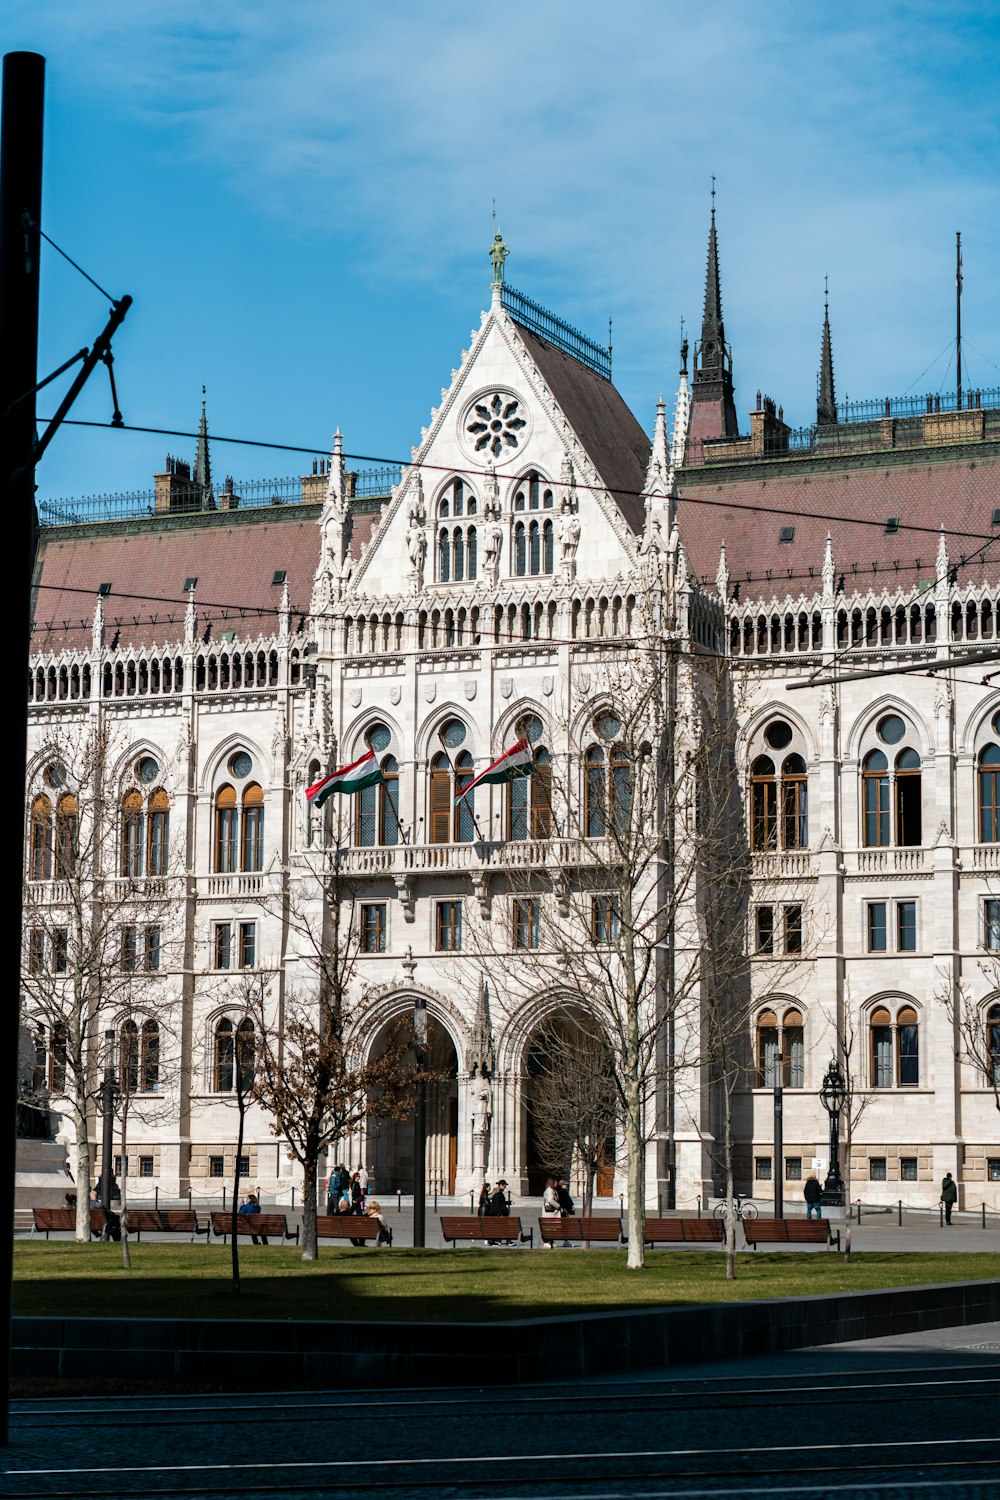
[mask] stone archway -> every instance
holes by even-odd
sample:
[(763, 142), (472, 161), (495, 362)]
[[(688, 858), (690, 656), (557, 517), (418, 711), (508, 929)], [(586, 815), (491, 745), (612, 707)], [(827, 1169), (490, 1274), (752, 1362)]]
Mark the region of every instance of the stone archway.
[(599, 1164), (594, 1185), (594, 1197), (612, 1197), (614, 1189), (617, 1127), (611, 1052), (604, 1037), (580, 1008), (570, 1003), (550, 1010), (528, 1033), (523, 1047), (521, 1072), (523, 1169), (529, 1195), (540, 1195), (548, 1175), (568, 1174), (575, 1197), (583, 1197), (587, 1170), (579, 1142), (586, 1136)]
[[(426, 1129), (427, 1133), (426, 1154), (427, 1190), (446, 1196), (454, 1194), (458, 1149), (458, 1062), (455, 1044), (448, 1030), (434, 1016), (429, 1016), (427, 1069), (431, 1077), (427, 1084)], [(414, 1189), (414, 1125), (412, 1119), (396, 1120), (370, 1117), (367, 1126), (367, 1161), (376, 1194), (390, 1195), (398, 1189), (410, 1195)], [(372, 1042), (371, 1055), (376, 1058), (385, 1047), (398, 1018), (383, 1024)]]

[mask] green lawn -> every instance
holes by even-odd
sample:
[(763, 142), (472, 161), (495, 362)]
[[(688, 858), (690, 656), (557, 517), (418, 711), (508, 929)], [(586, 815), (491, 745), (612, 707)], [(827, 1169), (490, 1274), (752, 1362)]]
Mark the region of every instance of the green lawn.
[(14, 1311), (21, 1315), (128, 1316), (219, 1318), (481, 1321), (658, 1305), (782, 1297), (996, 1277), (997, 1256), (989, 1254), (856, 1253), (849, 1267), (836, 1252), (741, 1253), (737, 1258), (737, 1281), (725, 1282), (723, 1256), (717, 1252), (658, 1252), (649, 1255), (645, 1272), (626, 1273), (624, 1251), (536, 1252), (484, 1248), (441, 1251), (324, 1249), (318, 1262), (305, 1264), (295, 1248), (241, 1246), (242, 1291), (238, 1297), (230, 1289), (230, 1248), (219, 1245), (132, 1244), (133, 1271), (123, 1271), (119, 1244), (17, 1243), (15, 1247)]

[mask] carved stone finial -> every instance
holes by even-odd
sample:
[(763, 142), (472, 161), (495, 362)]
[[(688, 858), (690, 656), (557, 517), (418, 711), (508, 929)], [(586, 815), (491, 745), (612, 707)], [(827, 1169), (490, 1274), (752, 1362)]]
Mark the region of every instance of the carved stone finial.
[(833, 597), (835, 590), (835, 573), (832, 543), (832, 535), (828, 531), (825, 545), (822, 575), (824, 596)]
[(727, 564), (725, 541), (723, 540), (720, 549), (719, 563), (716, 576), (716, 584), (718, 596), (721, 603), (725, 604), (728, 598), (730, 577), (730, 573)]
[(282, 584), (282, 590), (279, 605), (279, 636), (286, 640), (290, 633), (290, 598), (287, 580)]
[(92, 627), (92, 648), (96, 653), (103, 648), (105, 636), (105, 626), (104, 605), (102, 595), (98, 594), (95, 605)]
[(936, 578), (938, 583), (943, 583), (947, 581), (950, 568), (950, 563), (945, 534), (943, 524), (940, 531), (936, 560)]

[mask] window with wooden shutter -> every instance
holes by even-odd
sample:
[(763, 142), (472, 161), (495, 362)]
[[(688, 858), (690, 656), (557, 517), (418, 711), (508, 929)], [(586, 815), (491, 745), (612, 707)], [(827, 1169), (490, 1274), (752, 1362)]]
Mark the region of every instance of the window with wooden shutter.
[(435, 757), (432, 763), (430, 779), (429, 832), (430, 842), (436, 844), (446, 844), (451, 842), (451, 817), (452, 779), (448, 758), (443, 754)]

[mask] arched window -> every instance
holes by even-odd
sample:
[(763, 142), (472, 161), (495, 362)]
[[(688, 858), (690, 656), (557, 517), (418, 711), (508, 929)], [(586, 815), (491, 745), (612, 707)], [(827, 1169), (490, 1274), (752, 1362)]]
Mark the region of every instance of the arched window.
[(514, 565), (514, 572), (516, 576), (525, 576), (527, 569), (527, 549), (526, 528), (524, 522), (518, 521), (514, 528), (514, 543), (513, 547)]
[(451, 841), (452, 774), (450, 760), (446, 754), (441, 753), (432, 758), (430, 775), (429, 818), (430, 842), (434, 844), (445, 844)]
[[(466, 562), (467, 576), (470, 580), (477, 578), (477, 530), (473, 525), (467, 529), (466, 538)], [(470, 511), (474, 503), (470, 502)]]
[(438, 579), (442, 582), (450, 582), (451, 572), (451, 553), (450, 534), (447, 527), (442, 527), (439, 532), (438, 543)]
[(158, 1092), (159, 1086), (159, 1047), (160, 1043), (158, 1022), (148, 1018), (143, 1024), (141, 1035), (141, 1047), (139, 1075), (143, 1092), (150, 1093)]
[(622, 836), (628, 831), (632, 801), (632, 764), (630, 755), (623, 745), (616, 744), (612, 747), (611, 758), (611, 817), (613, 829), (617, 835)]
[(887, 1009), (879, 1008), (872, 1013), (870, 1024), (870, 1073), (872, 1086), (876, 1088), (891, 1088), (893, 1083), (892, 1028), (891, 1015)]
[(143, 826), (143, 801), (141, 792), (133, 790), (125, 794), (122, 807), (121, 852), (121, 875), (127, 878), (136, 879), (142, 876), (143, 870), (144, 847)]
[(917, 1087), (920, 1081), (919, 1038), (919, 1017), (913, 1006), (906, 1005), (901, 1007), (894, 1019), (887, 1007), (881, 1006), (872, 1012), (870, 1020), (870, 1077), (874, 1088)]
[(475, 525), (450, 526), (442, 523), (475, 516), (477, 512), (477, 499), (460, 477), (449, 482), (437, 506), (438, 529), (437, 534), (437, 579), (441, 582), (459, 581), (477, 578), (477, 541)]
[(865, 759), (863, 766), (863, 838), (865, 847), (887, 847), (890, 842), (888, 761), (884, 753), (874, 749)]
[(237, 795), (234, 787), (228, 784), (221, 787), (216, 795), (215, 830), (215, 868), (218, 873), (234, 873), (238, 867), (238, 820)]
[(452, 542), (453, 550), (453, 577), (455, 581), (461, 581), (464, 577), (465, 566), (464, 549), (464, 533), (461, 527), (455, 527), (453, 534)]
[(603, 747), (595, 744), (589, 747), (585, 757), (584, 818), (585, 836), (590, 837), (603, 837), (607, 830), (606, 808), (607, 804), (607, 784), (606, 755)]
[(149, 800), (147, 815), (147, 871), (150, 876), (162, 876), (167, 874), (169, 850), (169, 798), (167, 793), (161, 788), (154, 791)]
[(782, 814), (781, 829), (782, 847), (788, 851), (808, 848), (807, 788), (807, 773), (805, 760), (799, 754), (791, 754), (785, 758), (782, 767), (781, 796)]
[(398, 762), (394, 756), (386, 755), (380, 763), (383, 781), (363, 788), (355, 797), (355, 840), (360, 847), (372, 847), (376, 845), (393, 846), (399, 842), (399, 816), (398, 799), (399, 777)]
[(862, 762), (862, 822), (863, 842), (866, 847), (919, 846), (922, 842), (921, 758), (916, 748), (900, 743), (913, 734), (912, 729), (900, 715), (893, 713), (884, 716), (877, 725), (876, 732), (883, 745), (894, 748), (894, 758), (891, 768), (886, 750), (872, 749)]
[(245, 789), (243, 795), (241, 838), (241, 868), (248, 872), (256, 872), (263, 869), (263, 860), (264, 794), (259, 784), (251, 783)]
[(1000, 1004), (995, 1004), (990, 1007), (986, 1017), (986, 1043), (987, 1079), (994, 1086), (1000, 1085)]
[(768, 1010), (762, 1013), (757, 1022), (757, 1087), (763, 1088), (774, 1087), (777, 1080), (777, 1059), (779, 1051), (779, 1036), (777, 1018), (773, 1011)]
[(78, 810), (76, 797), (70, 793), (66, 793), (58, 800), (55, 823), (55, 879), (71, 879), (75, 875), (78, 855)]
[(224, 1016), (217, 1023), (214, 1036), (213, 1085), (215, 1092), (232, 1092), (234, 1079), (234, 1034), (232, 1021)]
[(237, 1027), (236, 1044), (238, 1078), (237, 1082), (240, 1093), (247, 1093), (253, 1084), (255, 1076), (255, 1034), (253, 1022), (248, 1018), (244, 1018)]
[(1000, 842), (1000, 746), (989, 744), (981, 752), (979, 757), (978, 774), (979, 837), (981, 842), (987, 843)]
[[(443, 752), (435, 756), (431, 762), (429, 808), (430, 842), (438, 844), (453, 842), (472, 842), (476, 838), (475, 817), (475, 792), (457, 801), (460, 794), (475, 777), (474, 759), (466, 749), (457, 752), (453, 763), (447, 754)], [(458, 725), (460, 721), (450, 721), (445, 727), (445, 739), (451, 725)], [(463, 739), (465, 726), (460, 726)]]
[(554, 566), (554, 531), (552, 519), (546, 519), (543, 524), (542, 533), (542, 573), (552, 574)]
[(31, 817), (29, 855), (29, 875), (32, 880), (46, 880), (52, 877), (52, 842), (53, 824), (52, 805), (50, 799), (43, 794), (35, 798), (32, 804)]
[(49, 1091), (54, 1094), (64, 1094), (66, 1083), (67, 1059), (67, 1034), (64, 1022), (57, 1022), (52, 1026), (49, 1059)]
[(777, 849), (777, 787), (774, 762), (769, 756), (760, 756), (753, 763), (751, 770), (751, 848), (757, 852)]
[(533, 751), (534, 774), (517, 776), (510, 781), (508, 789), (508, 839), (515, 841), (548, 839), (551, 835), (551, 802), (552, 772), (551, 755), (545, 746), (539, 746)]
[(121, 1028), (120, 1041), (119, 1087), (122, 1093), (130, 1096), (137, 1091), (139, 1078), (139, 1056), (138, 1029), (134, 1021), (128, 1019)]
[(919, 1030), (917, 1013), (913, 1008), (908, 1007), (900, 1010), (897, 1016), (896, 1034), (897, 1038), (897, 1081), (899, 1086), (917, 1086), (919, 1082)]
[(529, 525), (528, 537), (529, 571), (531, 575), (538, 575), (541, 569), (541, 550), (540, 527), (538, 520), (532, 520)]
[(802, 1014), (797, 1010), (790, 1009), (783, 1013), (781, 1047), (783, 1062), (784, 1086), (790, 1088), (804, 1088), (804, 1031)]

